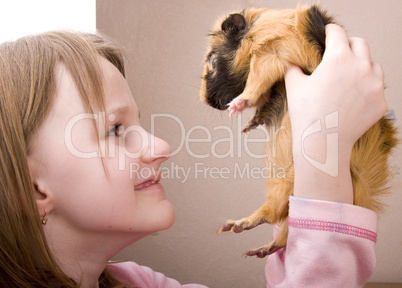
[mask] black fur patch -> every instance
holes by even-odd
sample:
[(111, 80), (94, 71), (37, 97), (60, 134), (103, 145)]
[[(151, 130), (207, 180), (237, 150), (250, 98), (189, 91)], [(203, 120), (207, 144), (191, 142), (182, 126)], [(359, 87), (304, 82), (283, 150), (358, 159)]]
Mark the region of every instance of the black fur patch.
[(231, 30), (235, 33), (239, 31), (241, 31), (245, 29), (247, 25), (246, 21), (243, 15), (237, 13), (235, 14), (230, 14), (228, 18), (222, 22), (221, 29), (226, 32), (230, 31)]
[(227, 59), (225, 56), (218, 55), (215, 70), (216, 68), (216, 73), (213, 77), (214, 72), (209, 71), (205, 77), (207, 93), (206, 92), (208, 104), (217, 109), (222, 110), (227, 109), (227, 105), (236, 97), (242, 93), (245, 87), (247, 79), (248, 73), (239, 73), (235, 74), (231, 73), (230, 64), (231, 59)]
[(326, 36), (325, 31), (325, 27), (327, 24), (334, 23), (333, 17), (328, 16), (326, 11), (321, 10), (317, 5), (313, 5), (308, 12), (308, 22), (307, 26), (306, 37), (311, 44), (317, 45), (320, 49), (321, 54), (323, 54), (325, 50), (325, 40)]
[(233, 74), (230, 67), (236, 51), (239, 47), (244, 36), (248, 32), (249, 28), (243, 15), (239, 14), (231, 14), (222, 24), (222, 30), (218, 32), (223, 34), (225, 40), (221, 47), (214, 47), (211, 52), (212, 53), (216, 54), (214, 66), (214, 71), (209, 71), (205, 77), (206, 83), (207, 100), (208, 104), (217, 109), (223, 110), (227, 109), (227, 105), (236, 97), (242, 93), (246, 84), (248, 72), (244, 71), (239, 73)]

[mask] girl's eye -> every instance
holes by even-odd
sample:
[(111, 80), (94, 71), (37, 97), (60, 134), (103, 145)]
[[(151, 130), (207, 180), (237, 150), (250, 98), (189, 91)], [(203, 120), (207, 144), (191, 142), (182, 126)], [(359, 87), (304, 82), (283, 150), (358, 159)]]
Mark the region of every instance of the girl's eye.
[(119, 136), (121, 135), (121, 131), (120, 131), (122, 127), (121, 124), (117, 124), (113, 126), (112, 126), (108, 132), (107, 136)]

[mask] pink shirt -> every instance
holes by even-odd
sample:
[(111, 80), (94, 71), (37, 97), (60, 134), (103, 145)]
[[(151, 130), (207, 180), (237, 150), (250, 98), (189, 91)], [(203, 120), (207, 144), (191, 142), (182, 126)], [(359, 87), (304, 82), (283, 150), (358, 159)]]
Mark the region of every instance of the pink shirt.
[(167, 277), (163, 274), (158, 272), (153, 271), (151, 268), (145, 266), (141, 266), (133, 262), (122, 262), (120, 263), (114, 263), (107, 265), (107, 269), (110, 274), (118, 280), (125, 283), (129, 284), (128, 288), (174, 288), (178, 287), (191, 288), (207, 288), (206, 286), (197, 284), (192, 284), (182, 285), (177, 281), (173, 279)]
[[(370, 210), (356, 206), (346, 204), (290, 197), (289, 220), (288, 218), (289, 230), (287, 247), (268, 257), (265, 269), (265, 275), (268, 287), (346, 287), (350, 288), (357, 287), (362, 287), (374, 270), (376, 261), (374, 248), (376, 240), (377, 222), (377, 215)], [(120, 281), (130, 284), (132, 288), (172, 288), (176, 287), (195, 288), (201, 288), (206, 286), (194, 284), (182, 285), (175, 280), (167, 277), (147, 267), (141, 266), (133, 262), (109, 264), (107, 268), (110, 274)]]

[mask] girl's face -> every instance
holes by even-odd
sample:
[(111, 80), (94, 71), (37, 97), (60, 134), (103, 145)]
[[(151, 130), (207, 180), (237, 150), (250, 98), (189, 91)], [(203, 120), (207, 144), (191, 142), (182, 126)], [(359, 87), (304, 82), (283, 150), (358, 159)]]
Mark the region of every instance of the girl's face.
[[(111, 63), (101, 57), (104, 76), (103, 80), (106, 111), (96, 111), (92, 114), (88, 113), (84, 107), (70, 74), (61, 63), (56, 67), (56, 91), (54, 101), (48, 115), (35, 136), (28, 157), (28, 161), (33, 181), (38, 188), (37, 205), (41, 216), (46, 210), (48, 221), (44, 229), (47, 236), (56, 237), (59, 230), (64, 235), (79, 235), (118, 234), (129, 242), (135, 241), (155, 231), (167, 229), (173, 224), (175, 217), (173, 207), (166, 198), (158, 173), (160, 166), (169, 157), (170, 147), (166, 142), (151, 135), (142, 129), (139, 123), (139, 111), (125, 79)], [(98, 154), (103, 154), (104, 164)]]

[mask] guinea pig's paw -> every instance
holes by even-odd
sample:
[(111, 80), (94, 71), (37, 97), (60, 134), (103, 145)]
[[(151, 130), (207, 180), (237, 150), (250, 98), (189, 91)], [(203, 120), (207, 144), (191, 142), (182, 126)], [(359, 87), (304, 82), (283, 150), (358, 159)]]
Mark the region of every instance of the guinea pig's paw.
[(225, 224), (218, 229), (217, 233), (219, 234), (222, 232), (230, 231), (235, 233), (239, 233), (245, 230), (249, 230), (261, 224), (266, 223), (267, 223), (267, 220), (263, 218), (259, 219), (255, 219), (251, 217), (247, 217), (236, 221), (232, 220), (228, 220)]
[(224, 232), (231, 231), (232, 228), (236, 226), (235, 225), (236, 221), (232, 220), (228, 220), (226, 223), (217, 230), (217, 234), (221, 234), (219, 233)]
[(231, 116), (236, 113), (237, 115), (237, 116), (246, 108), (254, 106), (254, 105), (251, 101), (247, 100), (241, 98), (241, 96), (238, 96), (229, 103), (228, 106), (229, 116)]
[(261, 247), (257, 249), (250, 250), (242, 254), (245, 258), (249, 256), (255, 256), (259, 258), (263, 258), (266, 256), (274, 253), (283, 247), (273, 245), (273, 242), (270, 243)]

